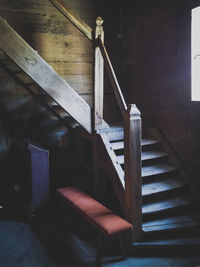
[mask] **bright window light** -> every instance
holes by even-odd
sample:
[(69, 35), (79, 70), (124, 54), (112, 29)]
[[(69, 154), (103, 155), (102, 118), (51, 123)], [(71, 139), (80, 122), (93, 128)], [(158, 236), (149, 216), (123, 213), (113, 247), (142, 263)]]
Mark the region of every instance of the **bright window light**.
[(199, 7), (192, 9), (192, 25), (191, 34), (192, 38), (191, 51), (191, 81), (192, 93), (191, 95), (192, 101), (200, 101), (200, 7)]

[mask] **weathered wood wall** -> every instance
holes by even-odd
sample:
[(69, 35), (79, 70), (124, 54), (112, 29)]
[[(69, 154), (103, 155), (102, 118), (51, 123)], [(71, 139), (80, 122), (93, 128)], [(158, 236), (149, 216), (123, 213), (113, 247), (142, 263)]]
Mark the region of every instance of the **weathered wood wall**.
[[(13, 28), (56, 70), (63, 78), (67, 80), (78, 93), (82, 95), (85, 100), (91, 104), (92, 100), (91, 93), (92, 95), (93, 55), (92, 43), (69, 22), (48, 0), (40, 0), (34, 1), (30, 0), (10, 1), (0, 0), (0, 16), (4, 17)], [(66, 3), (83, 19), (90, 25), (93, 27), (95, 21), (93, 4), (91, 0), (84, 1), (78, 0), (74, 1), (66, 0)]]
[(199, 124), (200, 102), (191, 102), (191, 78), (190, 63), (191, 59), (190, 55), (191, 47), (191, 8), (195, 6), (200, 5), (200, 1), (182, 0), (170, 1), (146, 0), (140, 1), (125, 1), (124, 10), (125, 27), (124, 52), (124, 82), (127, 92), (127, 98), (129, 102), (136, 103), (142, 112), (143, 121), (159, 126), (173, 146), (184, 163), (185, 166), (199, 178), (200, 170), (200, 128)]
[[(7, 20), (10, 25), (59, 73), (89, 104), (92, 104), (93, 70), (93, 44), (53, 6), (49, 0), (0, 0), (0, 16)], [(1, 110), (0, 125), (1, 132), (0, 137), (1, 144), (0, 149), (0, 169), (1, 173), (0, 186), (1, 188), (0, 197), (7, 194), (10, 189), (9, 186), (14, 183), (20, 177), (14, 177), (14, 173), (9, 171), (14, 165), (17, 169), (15, 175), (23, 165), (23, 161), (16, 149), (11, 150), (12, 140), (16, 142), (21, 142), (26, 138), (30, 138), (34, 141), (47, 145), (49, 140), (57, 141), (51, 154), (51, 166), (53, 179), (65, 176), (66, 172), (70, 173), (75, 155), (73, 139), (69, 134), (67, 130), (63, 134), (64, 138), (59, 139), (62, 133), (62, 129), (58, 129), (58, 136), (54, 134), (57, 128), (54, 129), (56, 120), (46, 112), (44, 108), (24, 89), (0, 68), (0, 106)], [(71, 9), (87, 23), (94, 28), (95, 19), (94, 4), (92, 0), (65, 0)], [(46, 119), (46, 124), (51, 123), (49, 129), (44, 129)], [(55, 166), (54, 162), (59, 162)]]

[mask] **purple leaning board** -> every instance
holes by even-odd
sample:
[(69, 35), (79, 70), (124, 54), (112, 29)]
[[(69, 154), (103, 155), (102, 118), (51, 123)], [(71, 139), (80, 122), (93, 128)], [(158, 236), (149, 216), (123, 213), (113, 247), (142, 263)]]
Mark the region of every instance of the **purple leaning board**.
[(49, 195), (49, 151), (29, 142), (28, 144), (28, 148), (31, 154), (31, 180), (32, 178), (31, 187), (31, 191), (32, 195), (31, 202), (31, 212), (35, 213), (36, 212), (37, 212), (40, 207), (47, 202)]

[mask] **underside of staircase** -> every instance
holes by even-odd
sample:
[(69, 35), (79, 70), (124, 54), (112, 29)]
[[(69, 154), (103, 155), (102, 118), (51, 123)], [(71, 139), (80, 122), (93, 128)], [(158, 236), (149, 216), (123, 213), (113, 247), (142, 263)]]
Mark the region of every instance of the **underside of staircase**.
[[(29, 118), (33, 124), (35, 123), (40, 129), (39, 134), (40, 132), (40, 136), (38, 136), (37, 141), (42, 143), (46, 146), (54, 143), (58, 139), (63, 136), (71, 130), (75, 128), (80, 125), (54, 100), (33, 80), (14, 62), (0, 50), (0, 66), (15, 82), (21, 86), (30, 93), (30, 94), (39, 104), (37, 111), (34, 110), (30, 111), (31, 107), (26, 107), (22, 109), (21, 114), (25, 117)], [(47, 139), (45, 140), (47, 132), (51, 132)], [(35, 138), (35, 136), (32, 137)]]

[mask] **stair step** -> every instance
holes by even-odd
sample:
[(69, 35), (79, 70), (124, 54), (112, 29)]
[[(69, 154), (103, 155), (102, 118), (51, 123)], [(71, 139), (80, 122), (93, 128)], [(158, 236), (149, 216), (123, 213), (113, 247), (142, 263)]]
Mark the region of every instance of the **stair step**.
[(110, 124), (110, 129), (109, 127), (108, 131), (114, 131), (112, 132), (117, 131), (123, 131), (124, 130), (123, 125), (123, 123), (114, 123)]
[(157, 175), (163, 174), (175, 171), (176, 170), (178, 169), (172, 165), (168, 164), (157, 164), (155, 165), (154, 165), (142, 167), (142, 177), (144, 178)]
[(111, 143), (111, 146), (113, 150), (119, 150), (124, 149), (124, 141), (118, 141), (120, 142), (115, 142)]
[[(119, 150), (124, 149), (124, 141), (120, 141), (116, 142), (112, 142), (111, 145), (112, 149), (115, 150)], [(158, 140), (152, 139), (148, 139), (144, 138), (146, 139), (142, 139), (142, 146), (143, 146), (158, 144), (161, 142)]]
[(49, 137), (52, 138), (58, 138), (62, 136), (67, 133), (68, 133), (68, 129), (67, 128), (63, 126), (58, 126), (60, 127), (57, 127), (52, 131), (49, 133)]
[(159, 140), (148, 138), (143, 138), (142, 141), (142, 146), (146, 146), (153, 145), (161, 143), (161, 141)]
[(183, 181), (179, 178), (180, 179), (175, 178), (173, 179), (166, 179), (162, 181), (154, 182), (142, 185), (142, 196), (145, 197), (170, 191), (175, 190), (182, 188), (187, 185), (187, 182)]
[[(199, 258), (200, 244), (200, 236), (191, 235), (186, 237), (185, 235), (177, 237), (175, 236), (169, 236), (161, 238), (161, 237), (152, 240), (142, 241), (137, 242), (132, 245), (132, 249), (131, 254), (135, 257), (150, 257), (159, 258), (159, 262), (158, 266), (167, 266), (172, 265), (170, 263), (166, 263), (166, 258), (173, 257), (173, 259), (178, 257), (182, 258), (184, 254), (184, 256), (191, 260), (188, 260), (182, 264), (179, 262), (172, 264), (174, 266), (194, 266), (198, 267), (200, 262)], [(196, 261), (192, 260), (194, 257), (197, 259)], [(161, 258), (161, 263), (160, 261)], [(163, 263), (162, 261), (163, 258)]]
[(106, 129), (106, 133), (110, 142), (115, 141), (120, 141), (124, 139), (124, 131), (112, 131), (108, 129), (107, 131)]
[(45, 95), (41, 95), (41, 99), (47, 104), (51, 107), (58, 106), (58, 104), (50, 97), (46, 94)]
[(67, 118), (71, 116), (64, 110), (60, 107), (58, 106), (53, 106), (53, 110), (61, 117), (63, 118)]
[[(156, 159), (168, 156), (168, 154), (164, 152), (158, 151), (144, 151), (146, 152), (142, 152), (141, 158), (142, 156), (142, 161), (144, 161)], [(118, 163), (120, 164), (124, 164), (124, 155), (118, 155), (117, 158)]]
[(149, 215), (161, 212), (166, 211), (170, 209), (174, 209), (188, 206), (194, 203), (194, 201), (191, 197), (190, 199), (188, 196), (181, 197), (174, 197), (163, 200), (160, 200), (156, 202), (144, 204), (143, 203), (142, 210), (143, 215)]
[(155, 159), (162, 158), (168, 156), (168, 154), (164, 152), (160, 151), (146, 151), (142, 152), (142, 161), (152, 160)]
[(122, 165), (123, 163), (124, 165), (124, 155), (118, 155), (117, 158), (117, 163)]
[(162, 231), (167, 231), (173, 229), (181, 229), (189, 227), (200, 227), (200, 220), (199, 215), (192, 215), (194, 216), (186, 215), (180, 215), (180, 216), (164, 218), (151, 221), (147, 222), (143, 222), (142, 227), (143, 232), (146, 233)]
[(1, 62), (8, 61), (9, 60), (5, 53), (1, 50), (0, 51), (0, 60)]
[(163, 247), (174, 246), (179, 246), (179, 247), (195, 245), (200, 246), (200, 237), (186, 237), (180, 238), (181, 237), (177, 238), (173, 238), (159, 239), (147, 241), (137, 242), (132, 245), (135, 247), (137, 246), (142, 247), (150, 247), (148, 248), (156, 247), (165, 246)]

